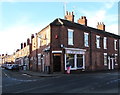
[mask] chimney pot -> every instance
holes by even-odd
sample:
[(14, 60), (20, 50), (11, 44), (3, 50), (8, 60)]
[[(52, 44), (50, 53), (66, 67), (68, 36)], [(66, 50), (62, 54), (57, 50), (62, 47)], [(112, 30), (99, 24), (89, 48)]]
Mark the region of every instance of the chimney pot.
[(87, 26), (87, 20), (85, 16), (80, 16), (82, 17), (78, 19), (78, 23), (83, 25)]
[(71, 15), (71, 12), (69, 12), (69, 15)]
[(21, 43), (21, 50), (23, 47), (23, 43)]
[(68, 15), (68, 11), (66, 11), (66, 15)]
[(26, 47), (26, 43), (24, 41), (24, 47)]
[(32, 40), (34, 38), (34, 34), (32, 34), (31, 37)]
[(105, 26), (103, 22), (98, 22), (97, 29), (99, 29), (105, 31)]
[(72, 14), (73, 15), (74, 15), (73, 11)]
[(27, 41), (27, 45), (30, 45), (30, 39), (28, 37)]
[(70, 21), (73, 22), (74, 22), (74, 16), (73, 12), (70, 12), (66, 11), (67, 14), (65, 15), (65, 19)]

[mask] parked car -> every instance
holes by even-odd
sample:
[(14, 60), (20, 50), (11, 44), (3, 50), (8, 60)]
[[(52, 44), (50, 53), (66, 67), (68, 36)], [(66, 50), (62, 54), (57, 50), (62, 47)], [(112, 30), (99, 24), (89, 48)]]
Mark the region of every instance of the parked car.
[(19, 70), (19, 65), (17, 64), (7, 64), (6, 69), (11, 70)]
[(12, 69), (13, 70), (19, 70), (19, 65), (17, 64), (13, 64)]
[(6, 67), (6, 69), (11, 70), (13, 65), (14, 64), (7, 64)]

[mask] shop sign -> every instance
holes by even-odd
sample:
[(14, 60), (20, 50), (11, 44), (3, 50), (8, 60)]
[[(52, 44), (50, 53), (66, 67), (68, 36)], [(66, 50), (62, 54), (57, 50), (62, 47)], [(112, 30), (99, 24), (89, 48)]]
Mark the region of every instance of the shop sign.
[(80, 50), (75, 51), (77, 50), (66, 50), (66, 53), (71, 54), (85, 54), (85, 52)]

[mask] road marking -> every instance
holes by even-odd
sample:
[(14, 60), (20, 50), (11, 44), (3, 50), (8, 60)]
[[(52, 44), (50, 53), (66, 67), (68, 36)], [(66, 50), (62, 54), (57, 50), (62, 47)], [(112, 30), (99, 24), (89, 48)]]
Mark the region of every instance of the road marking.
[(3, 72), (6, 77), (12, 80), (18, 81), (27, 82), (38, 81), (36, 79), (32, 80), (24, 80), (13, 78), (9, 76), (7, 76), (9, 75), (5, 73), (5, 72)]
[(32, 77), (30, 75), (23, 73), (25, 74), (21, 74), (25, 76)]
[(11, 78), (7, 75), (9, 74), (7, 74), (4, 72), (3, 72), (6, 77)]
[(106, 83), (107, 84), (108, 84), (120, 81), (120, 79), (114, 79), (116, 80), (112, 80)]
[(24, 90), (16, 92), (14, 93), (22, 93), (27, 91), (34, 90), (40, 88), (38, 89), (46, 87), (52, 85), (50, 84), (46, 84), (48, 85), (44, 85), (40, 87), (36, 87)]

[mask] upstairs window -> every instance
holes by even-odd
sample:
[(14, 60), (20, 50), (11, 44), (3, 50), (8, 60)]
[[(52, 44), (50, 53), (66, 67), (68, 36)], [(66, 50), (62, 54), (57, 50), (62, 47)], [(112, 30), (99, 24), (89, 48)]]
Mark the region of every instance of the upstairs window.
[(100, 48), (100, 36), (96, 35), (96, 47), (99, 48)]
[(103, 41), (104, 45), (104, 49), (107, 49), (107, 37), (104, 37)]
[(117, 40), (114, 40), (114, 49), (117, 50)]
[(85, 47), (89, 47), (89, 34), (88, 33), (84, 33), (84, 45)]
[(68, 29), (68, 45), (73, 45), (73, 30), (72, 29)]

